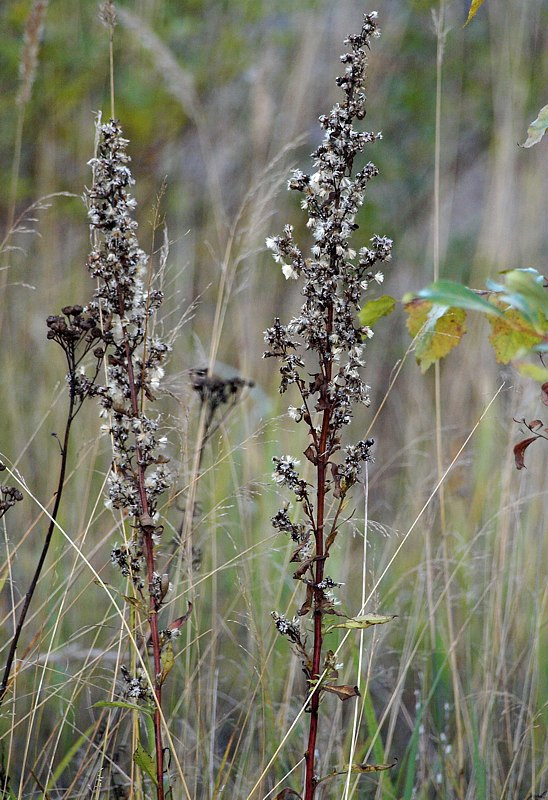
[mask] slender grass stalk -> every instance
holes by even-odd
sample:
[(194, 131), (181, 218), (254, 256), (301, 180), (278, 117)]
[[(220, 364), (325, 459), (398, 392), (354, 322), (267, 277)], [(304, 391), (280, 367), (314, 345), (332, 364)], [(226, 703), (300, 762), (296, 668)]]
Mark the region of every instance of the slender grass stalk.
[[(41, 41), (44, 28), (48, 5), (48, 0), (34, 0), (27, 19), (25, 30), (19, 70), (20, 74), (20, 82), (16, 99), (17, 117), (14, 140), (14, 154), (12, 162), (5, 241), (10, 237), (14, 227), (21, 160), (25, 111), (31, 97), (32, 89), (35, 80)], [(7, 282), (8, 270), (4, 267), (0, 272), (0, 297), (4, 294)], [(2, 329), (4, 310), (4, 304), (0, 302), (0, 330)]]
[[(392, 242), (387, 237), (373, 236), (371, 248), (362, 247), (357, 254), (348, 242), (357, 228), (356, 215), (363, 202), (366, 185), (379, 172), (371, 162), (354, 174), (354, 159), (369, 144), (381, 138), (379, 134), (356, 131), (352, 124), (366, 115), (363, 87), (367, 62), (366, 53), (372, 37), (378, 35), (376, 14), (365, 14), (361, 32), (344, 41), (350, 50), (341, 57), (346, 72), (336, 80), (346, 97), (319, 121), (326, 134), (322, 143), (313, 154), (316, 172), (310, 176), (297, 169), (289, 183), (289, 189), (301, 192), (314, 242), (307, 259), (293, 239), (293, 226), (286, 225), (283, 236), (266, 240), (287, 279), (304, 279), (302, 313), (283, 327), (279, 319), (265, 332), (266, 356), (281, 359), (281, 393), (294, 383), (301, 396), (301, 407), (289, 407), (289, 414), (297, 424), (304, 420), (311, 440), (303, 453), (315, 468), (315, 485), (308, 484), (298, 473), (299, 460), (289, 455), (274, 458), (274, 481), (288, 488), (302, 508), (305, 522), (292, 522), (287, 503), (272, 520), (274, 527), (290, 536), (297, 546), (290, 561), (298, 564), (293, 577), (306, 585), (306, 599), (292, 621), (275, 611), (273, 617), (278, 631), (289, 639), (300, 657), (310, 692), (308, 738), (305, 759), (304, 799), (312, 800), (319, 781), (317, 755), (321, 695), (334, 692), (342, 701), (360, 694), (356, 687), (336, 686), (338, 671), (333, 652), (323, 650), (327, 615), (346, 616), (337, 610), (333, 589), (340, 585), (326, 572), (326, 562), (342, 526), (342, 516), (350, 488), (359, 480), (363, 463), (370, 460), (373, 441), (366, 438), (344, 448), (344, 459), (335, 460), (334, 455), (341, 450), (342, 429), (351, 422), (354, 404), (369, 405), (369, 388), (360, 377), (365, 340), (373, 332), (356, 321), (363, 291), (384, 279), (382, 273), (373, 271), (374, 263), (389, 261)], [(301, 618), (312, 616), (312, 643), (311, 648)], [(312, 367), (305, 362), (305, 350), (314, 354)], [(312, 380), (305, 378), (307, 368)]]

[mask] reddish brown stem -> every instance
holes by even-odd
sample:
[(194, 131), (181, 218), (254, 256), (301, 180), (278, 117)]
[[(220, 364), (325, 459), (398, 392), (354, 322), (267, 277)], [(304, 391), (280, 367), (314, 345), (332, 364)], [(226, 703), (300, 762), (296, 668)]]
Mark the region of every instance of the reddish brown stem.
[[(317, 559), (314, 569), (314, 582), (317, 586), (323, 580), (325, 560), (324, 555), (324, 531), (327, 469), (329, 460), (328, 443), (330, 431), (331, 408), (324, 409), (318, 447), (315, 541), (315, 554)], [(316, 786), (315, 767), (315, 755), (319, 716), (320, 691), (316, 690), (310, 701), (310, 719), (308, 744), (305, 756), (305, 789), (304, 800), (313, 800)], [(321, 672), (323, 641), (322, 624), (322, 605), (323, 593), (321, 589), (315, 589), (314, 608), (313, 614), (314, 632), (312, 667), (312, 680), (317, 681), (320, 677)], [(328, 337), (332, 329), (333, 309), (329, 308), (326, 328)], [(325, 384), (331, 380), (331, 363), (328, 359), (325, 364)]]

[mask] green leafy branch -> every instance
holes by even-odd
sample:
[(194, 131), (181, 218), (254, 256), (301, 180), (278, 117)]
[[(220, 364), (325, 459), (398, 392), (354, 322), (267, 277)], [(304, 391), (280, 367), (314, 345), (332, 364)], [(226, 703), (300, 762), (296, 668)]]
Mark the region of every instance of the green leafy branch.
[[(548, 369), (544, 359), (548, 349), (548, 280), (535, 269), (515, 269), (502, 273), (499, 280), (487, 280), (485, 290), (474, 290), (453, 281), (438, 281), (415, 294), (407, 294), (402, 301), (407, 317), (407, 328), (415, 343), (415, 356), (423, 374), (433, 364), (441, 360), (461, 342), (467, 330), (467, 313), (478, 312), (485, 316), (490, 328), (489, 339), (497, 361), (503, 364), (511, 363), (520, 373), (541, 383), (541, 401), (548, 406)], [(548, 429), (541, 420), (515, 420), (527, 428), (527, 436), (514, 446), (514, 457), (517, 470), (525, 467), (524, 458), (525, 450), (538, 439), (548, 439)], [(393, 297), (383, 296), (365, 304), (359, 314), (360, 324), (369, 329), (382, 317), (392, 313), (397, 304)]]

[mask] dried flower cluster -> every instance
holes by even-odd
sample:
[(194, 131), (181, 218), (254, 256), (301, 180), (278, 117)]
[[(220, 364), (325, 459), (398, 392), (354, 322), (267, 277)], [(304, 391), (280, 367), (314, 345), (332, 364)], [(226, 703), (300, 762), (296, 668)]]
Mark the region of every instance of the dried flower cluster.
[[(23, 497), (22, 493), (15, 487), (4, 485), (0, 485), (0, 518), (5, 515), (8, 510), (16, 504), (14, 503), (21, 501)], [(5, 465), (0, 461), (0, 472), (6, 469)]]
[[(153, 318), (163, 300), (162, 292), (152, 287), (148, 270), (148, 258), (139, 245), (133, 214), (136, 204), (129, 190), (134, 182), (128, 164), (127, 143), (116, 121), (98, 125), (98, 143), (96, 155), (90, 162), (93, 172), (92, 188), (86, 193), (93, 247), (86, 266), (97, 284), (93, 299), (83, 311), (82, 319), (90, 318), (94, 323), (88, 336), (100, 339), (93, 351), (98, 361), (105, 362), (105, 380), (100, 384), (98, 368), (91, 379), (81, 370), (74, 378), (76, 395), (83, 397), (91, 394), (98, 398), (108, 422), (102, 430), (110, 435), (113, 452), (112, 467), (108, 478), (109, 504), (134, 520), (131, 535), (112, 549), (111, 559), (125, 577), (130, 578), (146, 609), (150, 631), (149, 651), (153, 658), (153, 679), (139, 671), (133, 676), (125, 666), (122, 670), (127, 696), (147, 701), (155, 698), (154, 727), (158, 799), (163, 800), (164, 763), (161, 724), (161, 689), (169, 670), (162, 659), (184, 617), (169, 626), (168, 633), (159, 630), (158, 613), (170, 588), (169, 576), (156, 571), (156, 548), (163, 531), (157, 509), (159, 497), (172, 485), (172, 477), (167, 467), (168, 460), (162, 452), (168, 440), (160, 434), (160, 414), (152, 415), (144, 409), (154, 402), (164, 374), (164, 365), (171, 348), (154, 333)], [(78, 316), (73, 314), (68, 318), (78, 329)]]
[[(128, 189), (134, 182), (128, 165), (127, 144), (117, 123), (112, 121), (100, 126), (100, 138), (97, 155), (90, 163), (93, 169), (93, 185), (88, 194), (89, 216), (95, 245), (88, 259), (88, 269), (97, 282), (94, 298), (86, 309), (101, 330), (102, 345), (107, 358), (106, 381), (102, 386), (95, 381), (91, 391), (84, 375), (79, 376), (82, 388), (97, 396), (110, 420), (103, 430), (111, 434), (113, 449), (113, 466), (109, 479), (109, 496), (112, 506), (140, 519), (146, 514), (145, 527), (154, 526), (158, 498), (171, 484), (171, 476), (166, 467), (167, 459), (161, 454), (167, 439), (159, 435), (159, 418), (143, 412), (144, 401), (153, 402), (164, 373), (163, 364), (171, 348), (158, 337), (150, 334), (151, 318), (162, 302), (162, 292), (145, 286), (148, 258), (139, 245), (136, 234), (137, 223), (132, 216), (136, 204)], [(142, 582), (137, 567), (143, 556), (138, 532), (137, 540), (122, 548), (115, 548), (112, 556), (125, 575), (129, 569), (135, 581)], [(153, 534), (157, 535), (162, 531), (157, 526)]]
[[(272, 518), (273, 527), (288, 534), (297, 545), (291, 560), (298, 564), (293, 577), (306, 585), (306, 599), (293, 622), (274, 611), (273, 616), (278, 631), (289, 639), (301, 657), (309, 686), (316, 686), (322, 672), (325, 677), (323, 688), (312, 695), (305, 798), (311, 798), (315, 789), (314, 756), (320, 690), (338, 691), (340, 697), (354, 695), (352, 687), (334, 687), (326, 681), (335, 674), (322, 651), (324, 614), (338, 614), (333, 591), (339, 584), (324, 573), (326, 559), (340, 529), (340, 513), (348, 490), (359, 480), (363, 465), (371, 457), (372, 440), (361, 440), (344, 448), (342, 459), (335, 460), (334, 455), (341, 450), (341, 429), (350, 423), (355, 404), (369, 405), (369, 388), (361, 378), (365, 342), (373, 335), (370, 329), (359, 324), (358, 315), (363, 295), (370, 285), (381, 284), (385, 276), (375, 265), (390, 260), (392, 241), (384, 236), (373, 236), (368, 246), (353, 250), (349, 241), (357, 230), (356, 215), (362, 205), (367, 184), (379, 171), (370, 161), (354, 174), (354, 158), (382, 135), (355, 130), (354, 123), (365, 118), (364, 80), (371, 37), (378, 35), (375, 13), (365, 15), (361, 33), (344, 41), (350, 50), (340, 58), (346, 69), (337, 82), (344, 92), (344, 100), (319, 120), (325, 134), (321, 144), (312, 155), (315, 170), (309, 175), (296, 169), (287, 187), (304, 195), (301, 202), (313, 240), (308, 258), (294, 240), (292, 225), (285, 225), (283, 235), (265, 240), (286, 279), (302, 279), (304, 301), (299, 314), (284, 326), (277, 317), (265, 334), (267, 349), (263, 356), (280, 358), (281, 392), (296, 384), (302, 403), (287, 410), (293, 421), (307, 424), (310, 440), (304, 454), (316, 470), (315, 486), (300, 478), (299, 461), (290, 454), (274, 458), (273, 481), (291, 491), (303, 510), (304, 522), (292, 522), (288, 503)], [(310, 651), (305, 650), (306, 636), (298, 619), (312, 613), (315, 635)], [(332, 517), (327, 517), (327, 501), (334, 509)], [(312, 369), (308, 353), (314, 353)]]

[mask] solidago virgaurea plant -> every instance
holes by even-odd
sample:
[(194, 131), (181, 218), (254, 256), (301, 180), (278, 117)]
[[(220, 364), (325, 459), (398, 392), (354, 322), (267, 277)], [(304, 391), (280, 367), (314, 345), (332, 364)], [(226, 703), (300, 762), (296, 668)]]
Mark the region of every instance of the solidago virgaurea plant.
[(272, 616), (279, 632), (289, 640), (301, 659), (308, 686), (309, 737), (305, 755), (304, 799), (311, 800), (321, 778), (317, 775), (316, 750), (321, 696), (327, 692), (346, 700), (359, 695), (356, 687), (336, 685), (337, 669), (335, 654), (323, 646), (328, 624), (335, 618), (341, 628), (364, 628), (391, 618), (372, 615), (347, 618), (336, 608), (335, 590), (341, 585), (328, 568), (328, 558), (338, 536), (344, 535), (343, 513), (351, 487), (359, 481), (364, 463), (371, 459), (372, 439), (345, 444), (342, 437), (356, 406), (369, 406), (369, 388), (362, 378), (365, 343), (373, 334), (370, 328), (359, 324), (358, 313), (369, 286), (382, 283), (383, 275), (377, 264), (390, 260), (392, 241), (385, 236), (373, 236), (367, 246), (351, 245), (351, 238), (357, 239), (356, 216), (362, 204), (367, 185), (379, 172), (371, 161), (355, 171), (355, 161), (366, 147), (380, 139), (382, 135), (356, 129), (353, 125), (365, 117), (364, 81), (370, 40), (379, 35), (375, 13), (365, 15), (361, 32), (345, 40), (348, 50), (341, 58), (345, 72), (336, 80), (345, 97), (318, 121), (325, 132), (322, 142), (312, 155), (314, 170), (310, 175), (296, 169), (287, 187), (302, 194), (301, 206), (308, 216), (307, 225), (314, 241), (307, 256), (293, 238), (293, 227), (287, 224), (281, 236), (266, 239), (286, 278), (301, 281), (304, 300), (299, 314), (284, 325), (277, 319), (265, 333), (267, 349), (263, 356), (280, 359), (281, 392), (296, 387), (300, 405), (288, 407), (290, 418), (308, 428), (308, 444), (303, 455), (313, 465), (314, 479), (312, 484), (301, 477), (299, 460), (292, 454), (274, 458), (274, 482), (286, 488), (303, 511), (294, 521), (289, 502), (272, 518), (273, 526), (293, 539), (294, 578), (304, 584), (305, 599), (292, 620), (275, 611)]
[[(93, 184), (87, 195), (92, 244), (87, 268), (98, 284), (92, 300), (83, 313), (93, 320), (98, 341), (93, 354), (105, 364), (104, 383), (99, 382), (97, 370), (90, 380), (83, 371), (75, 376), (79, 393), (97, 396), (105, 420), (104, 429), (112, 442), (112, 464), (108, 479), (108, 504), (129, 522), (123, 541), (112, 548), (111, 560), (132, 583), (134, 595), (132, 610), (146, 620), (152, 665), (149, 676), (135, 663), (133, 670), (123, 664), (122, 673), (126, 696), (149, 707), (154, 717), (154, 757), (145, 763), (154, 767), (157, 799), (163, 800), (165, 779), (161, 708), (162, 686), (173, 663), (172, 642), (188, 614), (172, 622), (161, 631), (157, 616), (169, 589), (169, 576), (157, 569), (157, 548), (163, 531), (158, 512), (158, 499), (173, 483), (163, 450), (166, 440), (160, 433), (161, 417), (150, 411), (164, 374), (163, 365), (171, 347), (155, 334), (154, 317), (163, 299), (162, 291), (153, 288), (147, 256), (139, 245), (136, 234), (137, 222), (132, 218), (136, 202), (128, 190), (134, 182), (128, 165), (127, 142), (118, 123), (112, 120), (98, 126), (98, 144), (96, 156), (90, 162), (93, 172)], [(144, 763), (147, 757), (141, 748), (134, 757), (137, 763)]]

